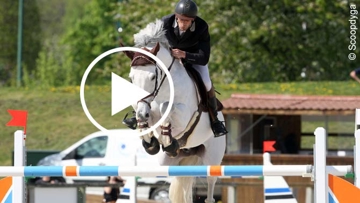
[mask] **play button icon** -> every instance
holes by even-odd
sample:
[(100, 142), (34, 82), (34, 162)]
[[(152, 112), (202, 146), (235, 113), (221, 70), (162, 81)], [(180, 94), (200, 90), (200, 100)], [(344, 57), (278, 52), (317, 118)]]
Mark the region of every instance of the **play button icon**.
[(149, 95), (150, 93), (138, 87), (126, 80), (116, 74), (112, 72), (111, 77), (111, 114), (112, 116), (140, 100), (145, 97)]
[[(165, 74), (170, 88), (168, 104), (166, 109), (163, 115), (157, 122), (147, 129), (139, 131), (138, 136), (142, 136), (150, 133), (160, 126), (163, 123), (170, 113), (174, 102), (174, 84), (170, 73), (168, 69), (162, 61), (158, 58), (149, 52), (143, 49), (134, 47), (118, 47), (107, 51), (103, 53), (94, 59), (90, 64), (85, 71), (81, 81), (80, 88), (80, 102), (85, 114), (92, 124), (100, 130), (104, 132), (109, 131), (96, 121), (90, 113), (85, 101), (85, 86), (86, 80), (89, 74), (92, 69), (100, 60), (109, 55), (120, 52), (125, 51), (139, 52), (150, 57), (155, 60), (161, 69)], [(126, 108), (136, 103), (143, 98), (149, 95), (150, 93), (144, 90), (122, 78), (114, 73), (111, 73), (111, 117)]]

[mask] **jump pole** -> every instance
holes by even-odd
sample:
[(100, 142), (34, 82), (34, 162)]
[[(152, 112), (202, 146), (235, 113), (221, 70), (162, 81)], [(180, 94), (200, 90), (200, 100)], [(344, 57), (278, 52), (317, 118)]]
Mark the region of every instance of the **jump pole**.
[(234, 165), (226, 165), (222, 166), (160, 166), (149, 168), (144, 168), (136, 166), (56, 166), (0, 166), (0, 176), (26, 177), (49, 176), (55, 177), (78, 176), (128, 176), (151, 177), (170, 177), (179, 176), (188, 177), (227, 176), (235, 177), (240, 176), (305, 176), (312, 173), (312, 165), (271, 165), (267, 166), (259, 165), (238, 166)]

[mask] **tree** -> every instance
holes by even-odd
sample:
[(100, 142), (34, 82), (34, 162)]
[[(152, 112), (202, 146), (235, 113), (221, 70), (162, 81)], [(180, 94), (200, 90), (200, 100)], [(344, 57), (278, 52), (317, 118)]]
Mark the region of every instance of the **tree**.
[(306, 73), (306, 80), (342, 80), (348, 78), (348, 71), (353, 64), (347, 58), (348, 35), (349, 29), (347, 22), (349, 17), (348, 6), (345, 1), (332, 1), (324, 3), (323, 1), (263, 1), (232, 1), (205, 1), (201, 3), (201, 8), (206, 8), (206, 12), (202, 13), (209, 21), (212, 39), (212, 50), (211, 68), (216, 75), (228, 82), (277, 81), (290, 81), (303, 80), (300, 76), (302, 72)]
[[(356, 65), (347, 59), (349, 40), (349, 5), (344, 1), (290, 1), (286, 0), (280, 1), (226, 0), (219, 1), (206, 0), (197, 2), (199, 9), (199, 16), (205, 19), (209, 25), (211, 37), (212, 52), (209, 64), (210, 72), (214, 81), (224, 83), (279, 81), (320, 80), (343, 80), (348, 78), (348, 73)], [(130, 0), (107, 0), (75, 1), (67, 0), (65, 5), (58, 3), (60, 10), (55, 16), (63, 16), (57, 26), (48, 26), (51, 30), (43, 31), (45, 38), (50, 38), (56, 29), (60, 34), (52, 41), (44, 43), (39, 64), (45, 67), (53, 67), (51, 71), (59, 72), (58, 82), (46, 83), (51, 85), (74, 84), (79, 84), (86, 68), (95, 58), (106, 51), (119, 46), (120, 40), (127, 46), (133, 46), (133, 35), (138, 32), (148, 24), (156, 19), (173, 12), (176, 2), (172, 0), (154, 0), (150, 1)], [(119, 54), (115, 54), (100, 61), (92, 71), (88, 82), (94, 84), (107, 84), (110, 80), (110, 72), (114, 72), (122, 76), (126, 76), (129, 70), (129, 60)], [(42, 60), (57, 64), (56, 68)], [(123, 30), (120, 34), (116, 31), (119, 27)], [(42, 29), (47, 28), (42, 20)], [(47, 60), (47, 56), (55, 60)], [(40, 72), (46, 70), (39, 67)]]
[(37, 66), (35, 70), (26, 70), (26, 74), (24, 76), (24, 81), (27, 86), (48, 87), (76, 84), (76, 75), (74, 75), (71, 55), (67, 55), (68, 48), (66, 44), (62, 44), (61, 40), (67, 30), (72, 28), (73, 19), (79, 19), (84, 15), (83, 8), (89, 1), (87, 0), (80, 0), (74, 1), (70, 0), (62, 1), (55, 1), (37, 0), (38, 4), (42, 5), (40, 11), (40, 26), (42, 30), (38, 37), (42, 39), (41, 50), (36, 61)]
[[(16, 65), (18, 34), (18, 1), (0, 1), (0, 25), (2, 29), (0, 31), (0, 77), (1, 83), (8, 85), (15, 84), (17, 72)], [(37, 37), (40, 31), (39, 22), (39, 12), (35, 1), (24, 1), (23, 16), (23, 24), (22, 47), (22, 67), (25, 67), (30, 70), (35, 69), (35, 60), (40, 49), (40, 38)]]
[[(199, 9), (199, 16), (205, 19), (208, 23), (211, 36), (212, 52), (209, 65), (210, 71), (215, 81), (220, 82), (253, 82), (276, 81), (319, 80), (343, 80), (348, 78), (348, 71), (354, 64), (347, 59), (347, 47), (349, 43), (349, 28), (348, 24), (349, 12), (348, 5), (343, 1), (334, 1), (330, 2), (316, 1), (261, 1), (244, 0), (240, 1), (231, 0), (217, 1), (206, 0), (197, 2)], [(121, 2), (118, 11), (121, 15), (121, 22), (126, 33), (136, 33), (148, 23), (166, 14), (172, 13), (176, 2), (172, 1), (153, 1), (145, 3), (142, 1), (131, 0)], [(122, 39), (127, 43), (132, 43), (132, 35), (125, 35)], [(301, 77), (302, 73), (306, 75), (305, 79)]]
[[(18, 33), (18, 1), (0, 1), (0, 27), (1, 25), (0, 34), (0, 84), (10, 85), (11, 84), (15, 84), (16, 76), (17, 39)], [(39, 25), (39, 17), (38, 8), (35, 1), (24, 1), (23, 18), (23, 32), (22, 39), (23, 37), (22, 52), (22, 65), (28, 69), (31, 70), (35, 69), (35, 63), (40, 47), (40, 39), (38, 35), (41, 31)]]
[(16, 60), (16, 48), (15, 50), (16, 44), (16, 27), (13, 23), (17, 21), (17, 14), (16, 5), (15, 1), (0, 1), (0, 25), (3, 29), (0, 29), (0, 76), (1, 84), (7, 83), (10, 78), (10, 69), (14, 69)]
[[(68, 28), (62, 42), (67, 48), (66, 57), (72, 59), (72, 70), (77, 84), (79, 84), (85, 70), (94, 59), (102, 53), (118, 46), (117, 30), (115, 17), (113, 11), (117, 1), (111, 0), (93, 0), (84, 6), (84, 15), (80, 18), (74, 19), (74, 21), (70, 22), (72, 26)], [(105, 74), (109, 68), (108, 66), (112, 66), (111, 58), (115, 56), (110, 56), (99, 62), (94, 69), (93, 74), (90, 74), (88, 80), (91, 83), (101, 83), (106, 79), (110, 78), (111, 74)]]

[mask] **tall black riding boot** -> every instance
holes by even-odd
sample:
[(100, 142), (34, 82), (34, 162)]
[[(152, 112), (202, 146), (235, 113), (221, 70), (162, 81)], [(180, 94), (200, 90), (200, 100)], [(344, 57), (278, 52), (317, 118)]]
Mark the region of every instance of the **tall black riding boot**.
[(209, 92), (207, 92), (208, 100), (209, 113), (210, 117), (211, 127), (214, 133), (215, 137), (217, 137), (225, 135), (228, 133), (225, 126), (224, 126), (223, 122), (219, 121), (217, 117), (217, 101), (215, 93), (213, 86)]

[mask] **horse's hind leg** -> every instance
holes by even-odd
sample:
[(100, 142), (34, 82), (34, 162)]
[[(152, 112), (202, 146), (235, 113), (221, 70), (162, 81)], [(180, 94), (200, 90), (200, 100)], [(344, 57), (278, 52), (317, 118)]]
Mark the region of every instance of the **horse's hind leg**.
[[(226, 136), (222, 136), (220, 137), (215, 138), (213, 137), (211, 138), (205, 143), (206, 147), (204, 153), (201, 157), (204, 164), (205, 165), (220, 165), (223, 158), (225, 152), (226, 140)], [(214, 177), (210, 176), (208, 177), (207, 178), (208, 184), (208, 188), (207, 199), (204, 201), (207, 203), (214, 203), (215, 201), (213, 197), (214, 193), (215, 184), (217, 180), (217, 177)]]
[(215, 203), (215, 199), (213, 198), (214, 194), (215, 185), (217, 180), (217, 177), (216, 177), (211, 176), (207, 177), (208, 186), (207, 191), (207, 200), (206, 198), (205, 203)]

